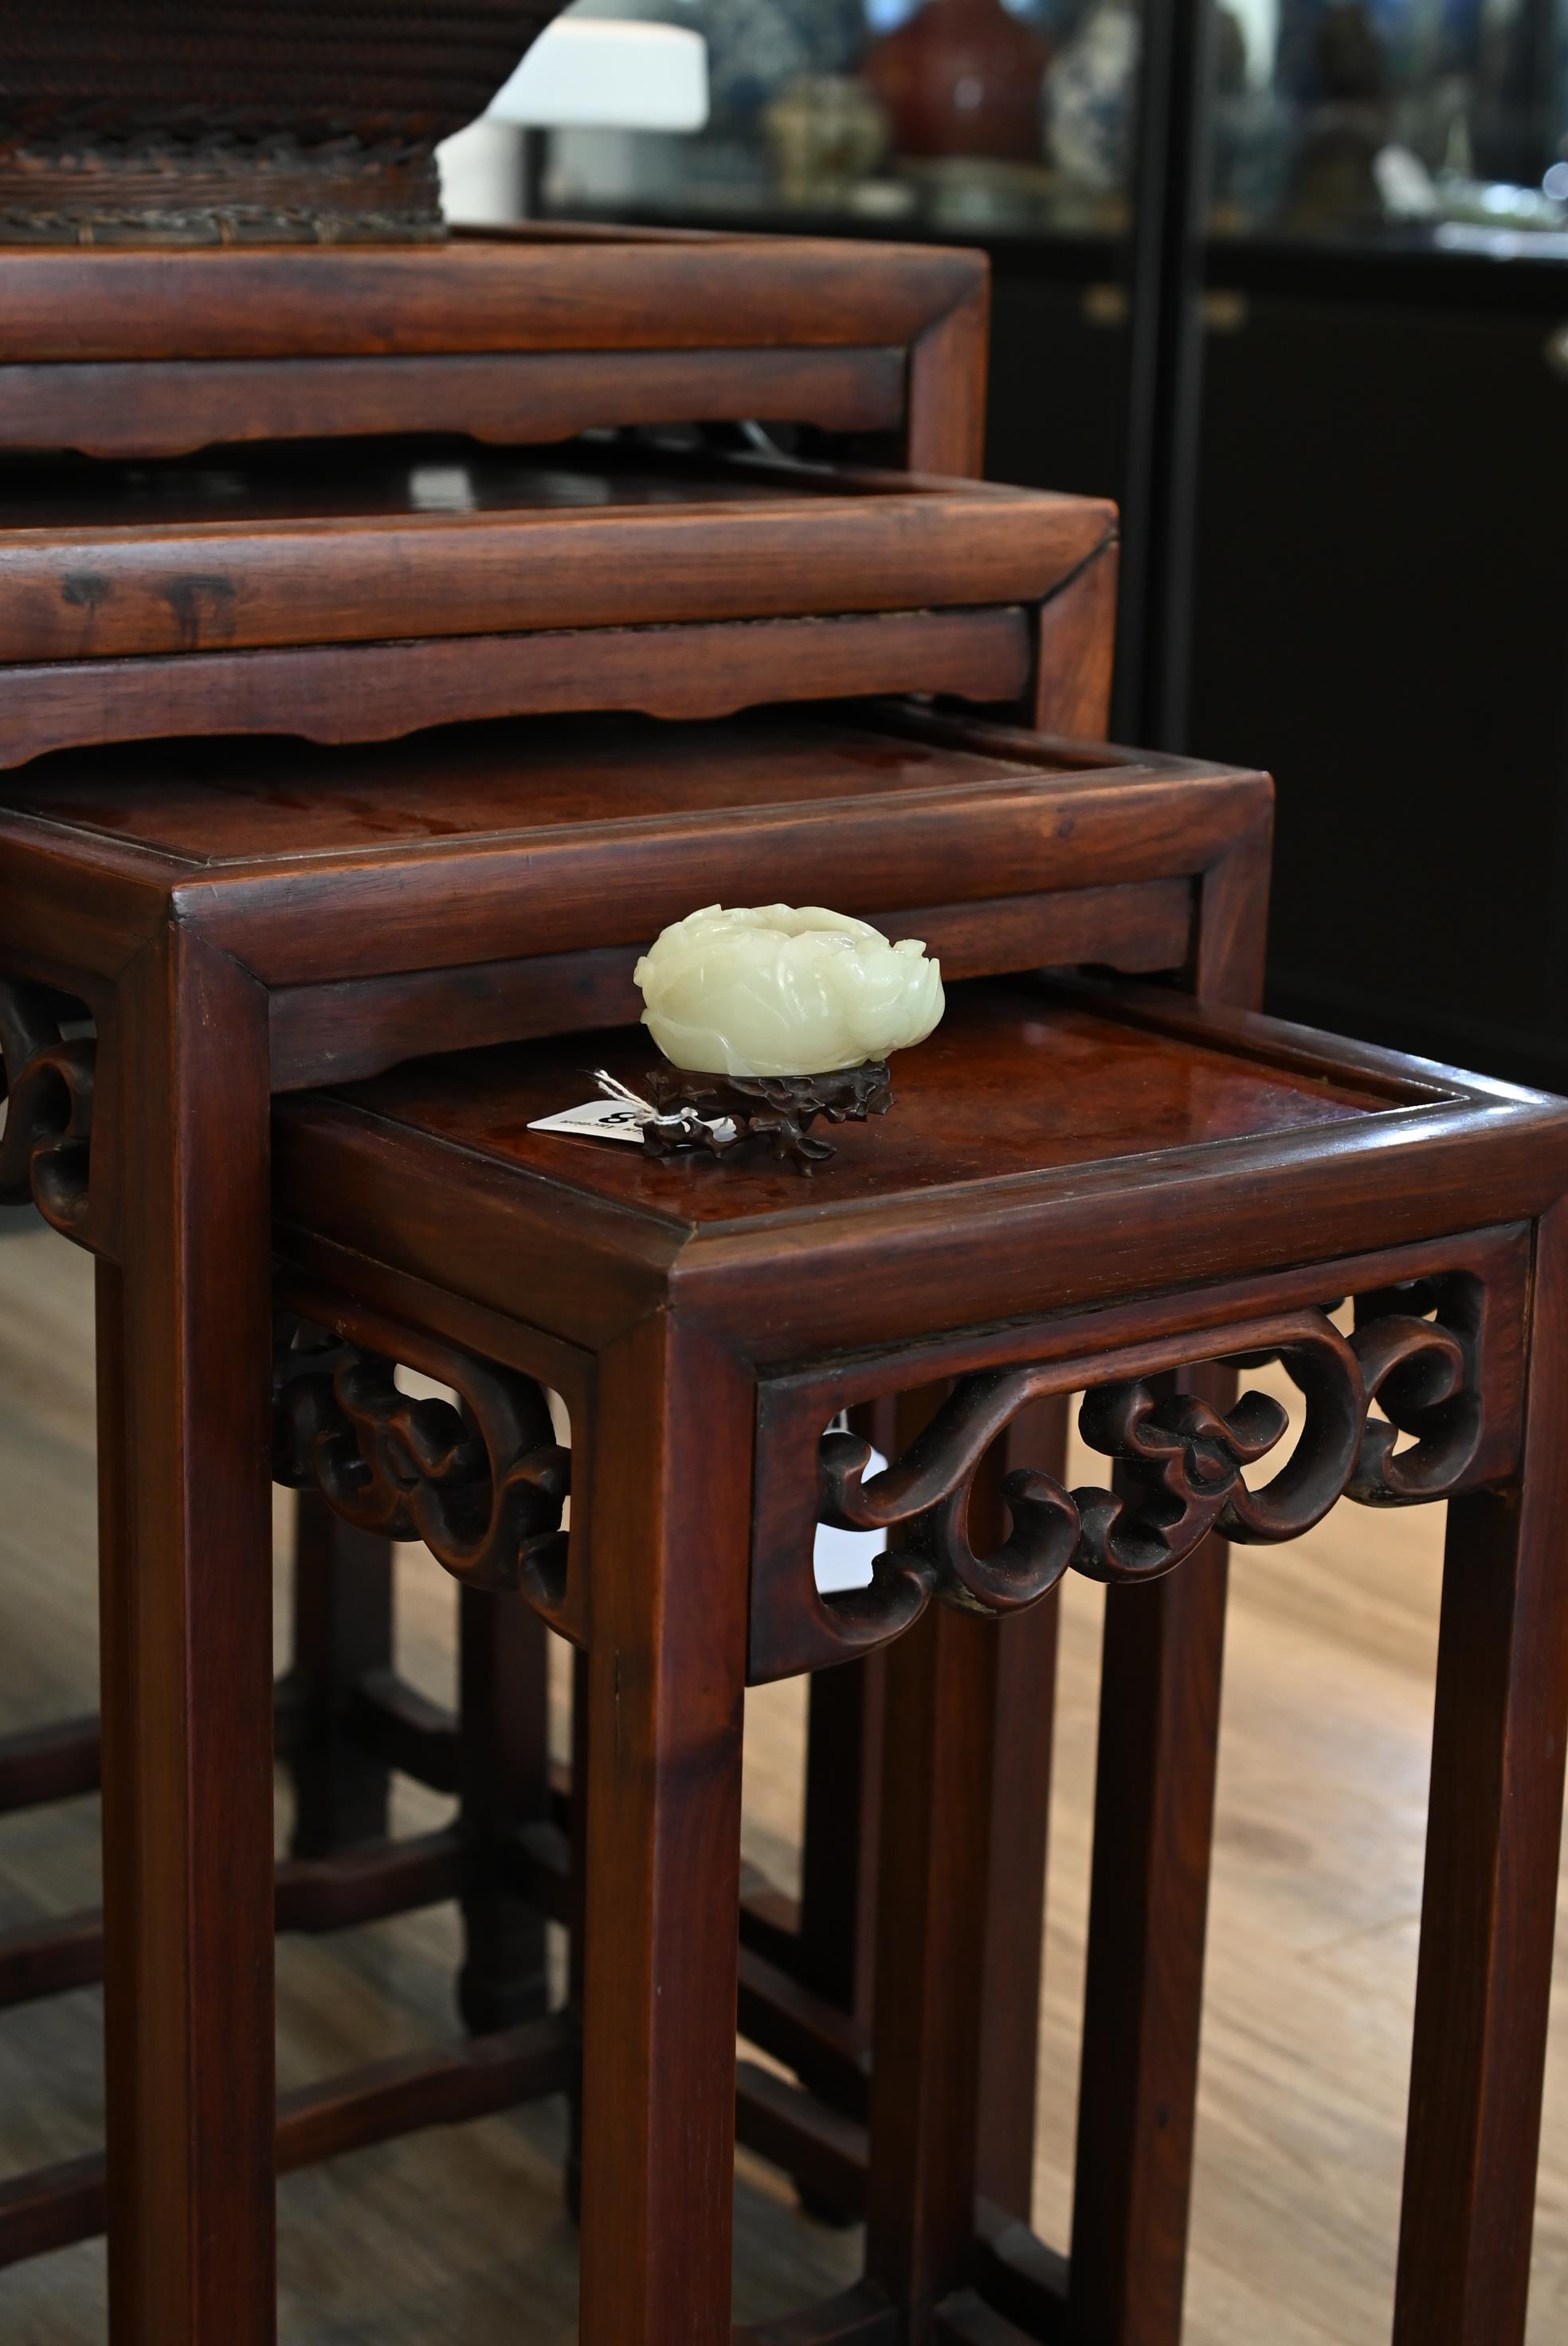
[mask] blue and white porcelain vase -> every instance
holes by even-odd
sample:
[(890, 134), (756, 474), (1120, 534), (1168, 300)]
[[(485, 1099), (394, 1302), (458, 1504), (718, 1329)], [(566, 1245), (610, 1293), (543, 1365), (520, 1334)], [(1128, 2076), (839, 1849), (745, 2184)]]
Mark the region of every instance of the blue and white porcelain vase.
[(1095, 0), (1048, 68), (1044, 90), (1045, 155), (1064, 176), (1086, 192), (1109, 195), (1126, 184), (1141, 37), (1139, 9), (1135, 0)]

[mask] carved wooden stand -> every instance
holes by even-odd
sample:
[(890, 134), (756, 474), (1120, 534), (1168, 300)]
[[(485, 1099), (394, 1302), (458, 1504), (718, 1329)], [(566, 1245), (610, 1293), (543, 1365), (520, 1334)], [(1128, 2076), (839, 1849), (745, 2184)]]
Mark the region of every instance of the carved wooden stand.
[(651, 1070), (646, 1094), (658, 1113), (642, 1127), (644, 1152), (657, 1158), (697, 1148), (718, 1159), (764, 1145), (777, 1161), (792, 1163), (804, 1175), (832, 1158), (832, 1144), (809, 1135), (809, 1126), (820, 1119), (834, 1125), (887, 1113), (892, 1103), (890, 1070), (884, 1058), (821, 1076), (722, 1077), (664, 1066)]

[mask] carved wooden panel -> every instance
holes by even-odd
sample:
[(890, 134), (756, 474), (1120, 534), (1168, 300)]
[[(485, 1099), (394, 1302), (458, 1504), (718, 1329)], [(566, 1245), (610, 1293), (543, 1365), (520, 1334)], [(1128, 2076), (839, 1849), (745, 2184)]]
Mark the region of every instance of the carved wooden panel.
[[(1099, 1352), (973, 1371), (958, 1378), (922, 1433), (896, 1462), (869, 1478), (870, 1445), (845, 1431), (815, 1437), (814, 1519), (851, 1530), (896, 1532), (867, 1589), (819, 1596), (806, 1553), (786, 1558), (765, 1538), (753, 1563), (751, 1677), (757, 1680), (823, 1667), (887, 1642), (912, 1623), (932, 1597), (995, 1616), (1037, 1603), (1070, 1570), (1124, 1586), (1154, 1580), (1179, 1566), (1212, 1530), (1243, 1545), (1281, 1543), (1311, 1529), (1341, 1496), (1379, 1506), (1437, 1500), (1509, 1473), (1517, 1437), (1512, 1364), (1524, 1304), (1509, 1232), (1476, 1254), (1498, 1271), (1494, 1284), (1471, 1268), (1369, 1290), (1356, 1298), (1350, 1334), (1333, 1324), (1331, 1303), (1267, 1311), (1185, 1334), (1126, 1339)], [(459, 1580), (522, 1593), (561, 1634), (581, 1640), (586, 1616), (586, 1541), (579, 1536), (569, 1594), (562, 1508), (569, 1488), (570, 1455), (554, 1438), (544, 1388), (530, 1377), (335, 1299), (308, 1307), (331, 1328), (280, 1313), (275, 1380), (276, 1477), (293, 1487), (316, 1487), (345, 1519), (393, 1538), (421, 1539)], [(997, 1546), (977, 1548), (971, 1537), (969, 1496), (983, 1457), (1014, 1416), (1045, 1394), (1084, 1387), (1082, 1436), (1115, 1464), (1114, 1487), (1066, 1485), (1030, 1468), (1005, 1478), (1008, 1531)], [(1277, 1360), (1303, 1395), (1305, 1422), (1287, 1452), (1289, 1415), (1275, 1397), (1252, 1389), (1225, 1413), (1179, 1386), (1180, 1373), (1209, 1364), (1241, 1371)], [(798, 1437), (816, 1386), (796, 1393), (794, 1431), (761, 1413), (762, 1475), (810, 1455)], [(452, 1388), (457, 1400), (414, 1399), (397, 1385), (399, 1362)]]
[[(569, 1484), (570, 1454), (555, 1440), (546, 1393), (535, 1380), (343, 1305), (328, 1330), (283, 1312), (277, 1321), (274, 1372), (274, 1476), (290, 1488), (316, 1488), (344, 1520), (392, 1539), (423, 1541), (445, 1569), (465, 1585), (522, 1594), (553, 1626), (566, 1633), (567, 1534), (560, 1527)], [(457, 1398), (412, 1397), (395, 1381), (400, 1364), (450, 1388)]]
[[(1037, 1602), (1070, 1570), (1120, 1586), (1153, 1580), (1177, 1567), (1212, 1530), (1243, 1545), (1288, 1541), (1312, 1528), (1341, 1496), (1380, 1506), (1443, 1498), (1497, 1469), (1497, 1428), (1489, 1426), (1478, 1354), (1486, 1285), (1468, 1270), (1373, 1290), (1356, 1298), (1353, 1332), (1345, 1336), (1329, 1317), (1332, 1305), (1265, 1313), (1218, 1330), (1108, 1349), (1101, 1358), (987, 1369), (959, 1376), (926, 1428), (901, 1458), (870, 1477), (871, 1447), (850, 1433), (830, 1431), (818, 1443), (818, 1520), (846, 1529), (897, 1532), (868, 1589), (820, 1597), (801, 1571), (787, 1578), (773, 1556), (759, 1565), (751, 1674), (758, 1680), (849, 1658), (901, 1634), (934, 1596), (969, 1609), (1001, 1615)], [(982, 1459), (1013, 1418), (1035, 1399), (1086, 1385), (1079, 1423), (1084, 1441), (1115, 1464), (1115, 1487), (1065, 1485), (1032, 1469), (1013, 1472), (1003, 1485), (1011, 1523), (1001, 1545), (979, 1553), (969, 1537), (969, 1497)], [(1272, 1395), (1247, 1390), (1227, 1413), (1175, 1387), (1174, 1372), (1209, 1364), (1242, 1369), (1277, 1359), (1303, 1395), (1306, 1419), (1295, 1444), (1281, 1457), (1290, 1419)]]
[(90, 1037), (64, 1035), (56, 1001), (40, 987), (0, 982), (0, 1094), (7, 1102), (4, 1132), (0, 1136), (0, 1203), (15, 1204), (32, 1200), (50, 1226), (80, 1243), (90, 1244), (89, 1168), (96, 1045)]

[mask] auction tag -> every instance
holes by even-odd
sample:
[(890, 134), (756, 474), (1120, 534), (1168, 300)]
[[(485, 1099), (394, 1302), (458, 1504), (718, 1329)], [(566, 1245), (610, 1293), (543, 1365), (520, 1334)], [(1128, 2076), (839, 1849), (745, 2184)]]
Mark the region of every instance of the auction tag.
[(647, 1117), (636, 1107), (619, 1099), (599, 1098), (532, 1122), (526, 1128), (628, 1142), (640, 1147), (642, 1126)]

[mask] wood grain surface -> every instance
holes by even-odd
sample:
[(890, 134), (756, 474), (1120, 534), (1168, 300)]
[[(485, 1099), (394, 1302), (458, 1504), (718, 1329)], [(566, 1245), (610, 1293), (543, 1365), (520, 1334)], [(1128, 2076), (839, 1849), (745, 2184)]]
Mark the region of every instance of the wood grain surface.
[(500, 444), (550, 442), (592, 428), (750, 420), (809, 424), (832, 432), (895, 431), (903, 416), (905, 366), (901, 349), (871, 347), (840, 351), (532, 352), (388, 357), (378, 362), (349, 357), (27, 364), (0, 367), (0, 444), (10, 450), (72, 450), (107, 459), (183, 455), (216, 443), (286, 442), (338, 434), (464, 432)]
[(484, 234), (436, 249), (328, 248), (185, 252), (8, 251), (0, 280), (0, 360), (239, 359), (536, 350), (818, 347), (911, 341), (976, 295), (984, 281), (986, 262), (972, 251), (809, 240), (665, 236), (639, 239), (634, 266), (626, 266), (626, 232), (543, 235), (532, 228), (516, 236)]
[(21, 664), (575, 627), (803, 616), (1038, 600), (1050, 595), (1115, 533), (1115, 509), (1105, 502), (899, 472), (857, 472), (760, 459), (664, 462), (588, 447), (543, 456), (477, 453), (459, 443), (383, 454), (374, 443), (287, 473), (261, 459), (171, 469), (51, 467), (34, 458), (0, 473), (0, 661)]
[[(1318, 1262), (1534, 1214), (1556, 1198), (1568, 1168), (1568, 1112), (1558, 1103), (1245, 1015), (1196, 1009), (1163, 988), (1084, 989), (1000, 980), (955, 988), (936, 1036), (900, 1064), (895, 1114), (840, 1129), (830, 1191), (764, 1161), (721, 1171), (530, 1130), (579, 1087), (585, 1053), (635, 1087), (655, 1054), (641, 1030), (423, 1063), (331, 1097), (295, 1096), (274, 1119), (275, 1199), (290, 1226), (373, 1253), (434, 1284), (577, 1341), (600, 1342), (626, 1309), (658, 1308), (674, 1261), (686, 1305), (766, 1367), (848, 1350), (902, 1347), (885, 1390), (913, 1360), (937, 1367), (948, 1331), (1166, 1287), (1283, 1274), (1281, 1263)], [(867, 1248), (879, 1249), (883, 1277), (873, 1295), (861, 1272)], [(1386, 1179), (1387, 1150), (1398, 1142), (1401, 1181)]]
[(436, 255), (355, 250), (165, 254), (93, 251), (0, 254), (0, 442), (15, 450), (69, 449), (102, 457), (158, 457), (214, 445), (394, 432), (466, 432), (504, 441), (547, 441), (586, 427), (757, 420), (888, 435), (905, 463), (947, 474), (981, 470), (988, 304), (983, 255), (888, 245), (533, 225), (476, 236), (460, 233)]
[(721, 718), (760, 702), (904, 692), (917, 675), (929, 688), (978, 702), (1009, 703), (1023, 691), (1031, 668), (1030, 616), (1019, 606), (837, 616), (829, 627), (813, 617), (694, 623), (677, 631), (647, 626), (231, 651), (203, 655), (21, 664), (5, 670), (0, 766), (16, 766), (60, 748), (188, 735), (286, 734), (322, 743), (383, 741), (421, 729), (513, 715), (631, 709), (670, 719)]

